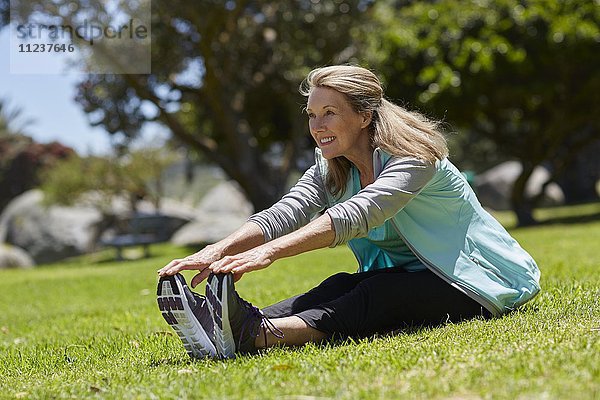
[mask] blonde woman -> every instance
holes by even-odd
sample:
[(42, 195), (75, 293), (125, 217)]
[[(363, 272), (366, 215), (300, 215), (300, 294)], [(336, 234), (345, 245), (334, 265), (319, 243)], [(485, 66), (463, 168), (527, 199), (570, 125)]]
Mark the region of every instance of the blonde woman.
[[(177, 330), (189, 354), (194, 357), (217, 356), (226, 358), (278, 344), (299, 345), (332, 337), (361, 337), (414, 326), (434, 325), (478, 317), (486, 318), (507, 313), (533, 298), (539, 292), (539, 271), (533, 259), (481, 205), (461, 174), (448, 159), (446, 143), (437, 123), (386, 100), (378, 77), (369, 70), (354, 66), (331, 66), (312, 70), (300, 87), (301, 93), (307, 97), (306, 111), (310, 133), (316, 142), (315, 163), (283, 198), (270, 208), (254, 215), (237, 231), (225, 239), (185, 258), (174, 260), (159, 271), (159, 306), (167, 322)], [(359, 260), (357, 273), (336, 273), (310, 291), (260, 310), (242, 299), (234, 289), (234, 283), (245, 273), (266, 268), (278, 259), (325, 247), (334, 247), (345, 242)], [(199, 270), (191, 282), (193, 287), (208, 277), (205, 297), (191, 292), (180, 274), (181, 270)]]

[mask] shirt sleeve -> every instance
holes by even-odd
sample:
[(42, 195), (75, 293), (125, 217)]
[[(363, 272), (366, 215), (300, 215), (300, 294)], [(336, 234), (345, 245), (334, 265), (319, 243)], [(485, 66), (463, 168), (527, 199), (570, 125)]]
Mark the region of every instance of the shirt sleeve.
[(285, 235), (292, 232), (309, 223), (314, 216), (326, 207), (327, 201), (323, 179), (314, 164), (312, 167), (307, 170), (294, 187), (280, 200), (269, 208), (251, 216), (248, 221), (256, 223), (261, 228), (266, 242)]
[(387, 220), (395, 215), (419, 193), (431, 179), (435, 173), (435, 164), (411, 158), (399, 158), (393, 157), (386, 165), (375, 181), (344, 202), (339, 203), (330, 208), (326, 212), (331, 218), (335, 231), (335, 238), (330, 247), (334, 247), (357, 237), (365, 237), (372, 228), (380, 226)]

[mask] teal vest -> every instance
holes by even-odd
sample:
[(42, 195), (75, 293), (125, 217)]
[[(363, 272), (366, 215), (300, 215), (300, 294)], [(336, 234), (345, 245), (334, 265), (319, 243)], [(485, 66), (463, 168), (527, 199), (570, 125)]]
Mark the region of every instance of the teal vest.
[[(496, 316), (503, 314), (532, 299), (539, 291), (540, 272), (534, 260), (481, 205), (464, 177), (447, 158), (436, 162), (436, 174), (417, 195), (389, 221), (402, 239), (425, 266), (453, 286), (477, 301)], [(363, 241), (353, 239), (347, 243), (362, 266), (371, 256)], [(328, 193), (327, 203), (329, 207), (351, 198), (355, 177), (350, 173), (345, 192), (337, 198)], [(375, 180), (392, 156), (376, 148), (373, 155)], [(318, 172), (325, 178), (327, 171), (327, 163), (318, 149), (315, 154)]]

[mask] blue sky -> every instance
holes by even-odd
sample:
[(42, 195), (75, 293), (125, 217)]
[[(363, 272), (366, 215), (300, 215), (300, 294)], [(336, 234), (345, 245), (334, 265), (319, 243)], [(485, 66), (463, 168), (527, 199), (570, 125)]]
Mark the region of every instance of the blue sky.
[[(73, 99), (75, 95), (75, 82), (79, 79), (77, 74), (18, 74), (10, 72), (10, 40), (9, 29), (2, 29), (0, 33), (0, 98), (9, 100), (10, 108), (21, 108), (23, 112), (23, 119), (31, 119), (35, 122), (25, 128), (25, 132), (36, 140), (44, 143), (56, 140), (75, 149), (78, 153), (87, 154), (102, 154), (110, 151), (110, 136), (101, 128), (89, 126), (86, 115), (81, 108)], [(153, 137), (166, 135), (155, 126), (144, 131), (144, 137)]]

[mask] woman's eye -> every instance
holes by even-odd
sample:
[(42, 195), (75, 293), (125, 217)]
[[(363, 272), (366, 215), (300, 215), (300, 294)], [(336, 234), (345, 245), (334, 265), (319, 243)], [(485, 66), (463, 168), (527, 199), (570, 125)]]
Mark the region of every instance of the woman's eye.
[(327, 110), (326, 113), (326, 115), (334, 115), (334, 112), (330, 110)]
[(313, 113), (308, 113), (308, 117), (312, 119), (313, 118), (315, 117), (315, 114)]

